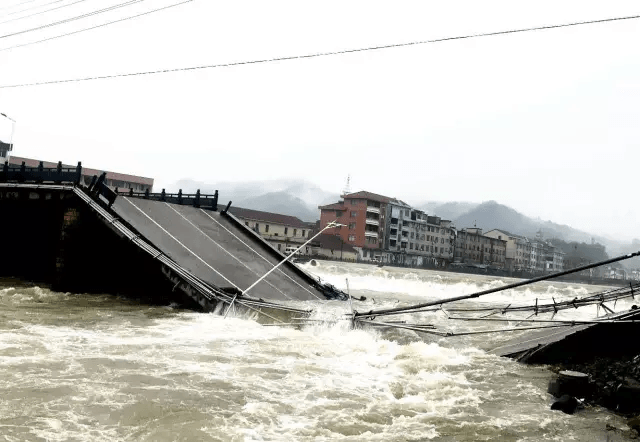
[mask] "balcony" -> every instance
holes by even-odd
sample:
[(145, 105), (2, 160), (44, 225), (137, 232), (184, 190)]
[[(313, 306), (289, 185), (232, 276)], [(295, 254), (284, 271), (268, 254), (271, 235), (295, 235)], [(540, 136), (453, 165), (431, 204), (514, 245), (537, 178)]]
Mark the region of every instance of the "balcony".
[(403, 231), (408, 231), (410, 230), (408, 225), (403, 225), (402, 228)]
[(374, 231), (365, 231), (365, 237), (373, 237), (378, 238), (378, 232)]
[(370, 225), (379, 226), (379, 220), (368, 218), (366, 218), (365, 222)]
[(366, 211), (369, 212), (373, 213), (380, 214), (380, 209), (375, 207), (367, 206)]
[(400, 240), (402, 242), (408, 242), (408, 238), (406, 237), (401, 237)]

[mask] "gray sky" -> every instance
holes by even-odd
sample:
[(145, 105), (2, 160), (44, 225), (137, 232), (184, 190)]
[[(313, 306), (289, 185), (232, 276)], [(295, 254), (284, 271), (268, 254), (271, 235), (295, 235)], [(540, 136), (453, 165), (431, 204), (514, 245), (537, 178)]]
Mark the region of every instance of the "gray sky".
[[(338, 193), (351, 173), (353, 190), (365, 189), (415, 202), (427, 200), (498, 201), (524, 213), (617, 238), (640, 237), (635, 186), (640, 155), (640, 19), (619, 22), (481, 38), (317, 58), (163, 74), (0, 90), (0, 111), (17, 120), (14, 155), (76, 163), (80, 159), (86, 166), (155, 177), (158, 189), (185, 177), (207, 182), (303, 178)], [(169, 5), (181, 0), (146, 0), (105, 14), (0, 39), (0, 85), (215, 64), (357, 48), (528, 27), (640, 14), (638, 1), (472, 1), (426, 2), (326, 1), (322, 2), (250, 1), (223, 2), (196, 0), (181, 6), (68, 37), (8, 50), (1, 49), (70, 32)], [(0, 24), (0, 37), (118, 4), (125, 0), (91, 0), (29, 18)], [(0, 9), (0, 22), (76, 1), (68, 0), (17, 14), (6, 14), (52, 1), (36, 0), (12, 9), (8, 6), (25, 0), (4, 0)], [(6, 122), (0, 126), (0, 138), (9, 138)]]

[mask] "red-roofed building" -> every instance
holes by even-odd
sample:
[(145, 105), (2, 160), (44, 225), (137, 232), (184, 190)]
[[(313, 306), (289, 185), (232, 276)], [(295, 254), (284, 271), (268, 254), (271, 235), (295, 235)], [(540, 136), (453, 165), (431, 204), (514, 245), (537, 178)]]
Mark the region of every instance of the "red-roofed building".
[[(231, 206), (228, 211), (242, 221), (247, 226), (259, 234), (275, 248), (284, 253), (288, 248), (300, 246), (310, 238), (310, 233), (316, 226), (312, 223), (306, 223), (294, 216), (261, 211)], [(311, 254), (311, 246), (307, 245), (301, 252), (303, 254)]]

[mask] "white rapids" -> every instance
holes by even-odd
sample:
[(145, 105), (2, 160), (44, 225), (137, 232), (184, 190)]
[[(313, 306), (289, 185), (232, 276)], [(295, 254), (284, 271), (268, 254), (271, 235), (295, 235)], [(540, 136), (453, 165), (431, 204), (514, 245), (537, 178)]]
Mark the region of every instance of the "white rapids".
[[(466, 441), (489, 440), (514, 441), (607, 441), (606, 424), (626, 429), (623, 419), (601, 408), (590, 408), (572, 416), (549, 410), (552, 398), (545, 391), (552, 373), (545, 367), (527, 366), (486, 353), (487, 348), (514, 336), (504, 333), (448, 338), (420, 336), (411, 331), (366, 329), (352, 330), (343, 318), (349, 307), (344, 301), (315, 303), (313, 319), (325, 319), (300, 328), (263, 326), (250, 319), (189, 312), (170, 307), (151, 307), (111, 296), (73, 295), (0, 282), (0, 439), (11, 441), (35, 440), (168, 441), (180, 440), (227, 441)], [(365, 311), (469, 293), (510, 282), (503, 279), (420, 270), (384, 268), (363, 265), (321, 262), (315, 268), (307, 264), (304, 269), (345, 290), (347, 277), (352, 296), (367, 296), (365, 302), (354, 302), (354, 309)], [(563, 283), (546, 283), (468, 301), (462, 305), (525, 303), (537, 299), (569, 299), (603, 288)], [(441, 312), (421, 313), (420, 322), (429, 322), (444, 330), (500, 328), (497, 324), (459, 323), (448, 320)], [(561, 311), (567, 317), (592, 318), (596, 308)], [(618, 301), (617, 309), (628, 308), (631, 303)]]

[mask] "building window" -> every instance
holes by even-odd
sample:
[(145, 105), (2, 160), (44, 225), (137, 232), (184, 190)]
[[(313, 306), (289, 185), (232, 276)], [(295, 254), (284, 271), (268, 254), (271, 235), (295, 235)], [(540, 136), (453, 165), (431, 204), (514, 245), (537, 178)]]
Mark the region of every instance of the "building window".
[(343, 211), (336, 210), (338, 211), (334, 212), (336, 213), (336, 217), (338, 217), (338, 218), (342, 216), (343, 215)]
[(358, 201), (359, 200), (353, 199), (350, 200), (351, 205), (357, 205)]
[(302, 230), (302, 236), (304, 239), (305, 235), (305, 230)]
[(249, 226), (249, 222), (247, 221), (245, 221), (245, 225), (248, 226)]
[(357, 211), (351, 211), (350, 216), (353, 217), (357, 217)]
[(413, 250), (413, 243), (410, 243), (410, 250)]
[(255, 225), (255, 229), (258, 233), (259, 231), (259, 223), (256, 223)]
[(288, 227), (285, 227), (284, 230), (284, 235), (287, 235), (288, 231)]
[(297, 229), (293, 229), (293, 236), (295, 237), (297, 233)]
[(349, 223), (348, 227), (350, 230), (354, 230), (356, 227), (356, 223)]
[(352, 234), (348, 236), (348, 241), (352, 242), (355, 241), (356, 237), (356, 236)]
[(277, 245), (277, 248), (280, 252), (281, 248), (281, 244), (279, 242)]
[(268, 232), (269, 232), (269, 225), (265, 225), (265, 233)]

